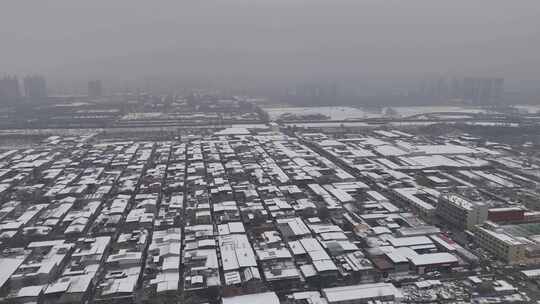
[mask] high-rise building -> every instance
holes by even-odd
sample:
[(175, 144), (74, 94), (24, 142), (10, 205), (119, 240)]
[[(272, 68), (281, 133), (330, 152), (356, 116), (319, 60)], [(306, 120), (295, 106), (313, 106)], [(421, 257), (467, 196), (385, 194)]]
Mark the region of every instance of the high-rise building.
[(503, 97), (504, 78), (488, 78), (470, 77), (466, 77), (463, 82), (463, 98), (473, 104), (497, 104), (501, 102)]
[(422, 91), (422, 95), (430, 98), (436, 100), (443, 100), (449, 98), (449, 90), (447, 81), (446, 77), (440, 77), (428, 80), (423, 84)]
[(102, 88), (102, 84), (100, 80), (94, 80), (88, 82), (88, 96), (92, 98), (94, 98), (101, 97), (103, 93)]
[(455, 77), (453, 77), (451, 83), (449, 90), (450, 92), (450, 97), (453, 99), (462, 99), (464, 98), (463, 89), (463, 80)]
[(434, 100), (449, 100), (458, 99), (476, 105), (480, 105), (501, 104), (503, 97), (504, 78), (475, 77), (454, 78), (438, 77), (440, 78), (429, 79), (423, 82), (419, 90), (419, 95)]
[(337, 83), (310, 83), (296, 86), (291, 95), (300, 102), (307, 102), (311, 104), (328, 105), (333, 104), (339, 95), (339, 91)]
[(21, 96), (20, 91), (18, 78), (14, 76), (6, 76), (0, 80), (0, 104), (6, 103), (10, 103), (15, 102), (19, 100)]
[(25, 97), (31, 100), (39, 100), (47, 97), (47, 91), (45, 77), (37, 75), (29, 76), (24, 78), (24, 83)]

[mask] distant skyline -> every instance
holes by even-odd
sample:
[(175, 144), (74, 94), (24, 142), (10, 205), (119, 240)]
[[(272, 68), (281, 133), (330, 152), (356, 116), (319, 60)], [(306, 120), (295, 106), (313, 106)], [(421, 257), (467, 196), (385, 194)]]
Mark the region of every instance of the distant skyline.
[(331, 81), (366, 92), (393, 88), (412, 87), (430, 75), (451, 75), (505, 78), (505, 85), (509, 90), (536, 89), (540, 83), (540, 17), (540, 3), (536, 0), (521, 0), (519, 4), (505, 0), (463, 0), (443, 1), (421, 0), (398, 1), (362, 0), (288, 0), (170, 1), (116, 0), (76, 1), (68, 0), (42, 1), (25, 1), (5, 0), (0, 11), (0, 39), (3, 48), (0, 58), (0, 74), (45, 74), (52, 89), (78, 87), (83, 91), (89, 80), (100, 79), (111, 88), (140, 86), (152, 79), (160, 79), (172, 86), (183, 84), (187, 87), (202, 84), (224, 88), (282, 88), (308, 82)]

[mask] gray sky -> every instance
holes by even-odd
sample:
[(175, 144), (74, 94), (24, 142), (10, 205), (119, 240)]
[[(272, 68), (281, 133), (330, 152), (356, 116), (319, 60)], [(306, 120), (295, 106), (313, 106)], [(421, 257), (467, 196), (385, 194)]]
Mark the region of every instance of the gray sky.
[(333, 81), (362, 86), (389, 86), (410, 83), (432, 74), (504, 76), (511, 87), (531, 86), (540, 82), (540, 0), (232, 0), (0, 0), (0, 73), (40, 73), (59, 83), (70, 83), (98, 77), (116, 85), (146, 77), (159, 77), (184, 81), (207, 79), (218, 85), (239, 87), (264, 86), (278, 86), (306, 81)]

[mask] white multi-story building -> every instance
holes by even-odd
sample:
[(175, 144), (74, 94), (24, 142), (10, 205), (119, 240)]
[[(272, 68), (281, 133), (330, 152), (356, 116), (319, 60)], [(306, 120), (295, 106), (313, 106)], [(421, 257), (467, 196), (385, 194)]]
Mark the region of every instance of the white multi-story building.
[(458, 228), (465, 229), (471, 229), (475, 226), (484, 223), (488, 217), (488, 206), (481, 202), (470, 201), (456, 194), (444, 194), (439, 197), (439, 199), (436, 210), (437, 215), (438, 215), (446, 221)]

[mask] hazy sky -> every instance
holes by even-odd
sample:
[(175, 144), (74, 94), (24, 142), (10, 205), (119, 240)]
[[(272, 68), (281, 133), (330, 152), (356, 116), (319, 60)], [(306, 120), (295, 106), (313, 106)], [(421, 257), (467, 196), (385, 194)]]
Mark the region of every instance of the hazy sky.
[(186, 81), (207, 79), (218, 85), (245, 86), (276, 86), (307, 81), (337, 81), (352, 85), (399, 86), (432, 74), (504, 76), (510, 86), (531, 85), (540, 80), (540, 0), (242, 0), (0, 0), (0, 74), (19, 73), (40, 73), (55, 81), (68, 83), (96, 78), (119, 84), (135, 79), (162, 77)]

